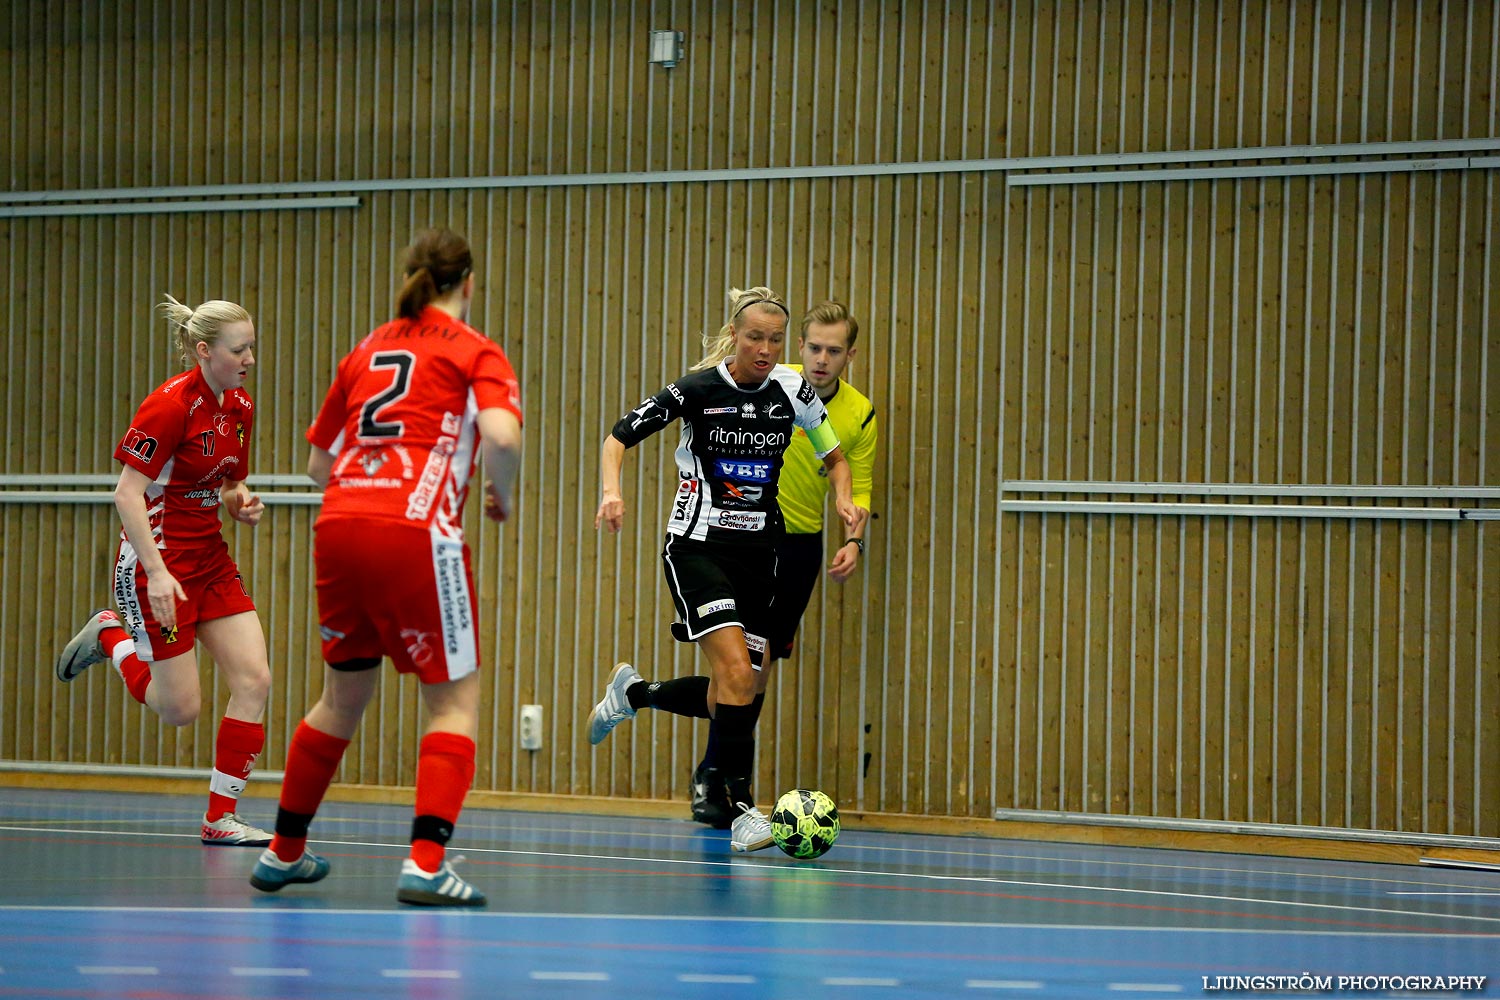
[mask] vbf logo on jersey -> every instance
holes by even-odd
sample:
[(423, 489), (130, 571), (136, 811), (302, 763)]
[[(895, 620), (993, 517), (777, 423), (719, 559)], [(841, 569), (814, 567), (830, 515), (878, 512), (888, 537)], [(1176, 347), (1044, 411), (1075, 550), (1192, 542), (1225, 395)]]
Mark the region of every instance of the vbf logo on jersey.
[(771, 478), (771, 462), (742, 461), (715, 459), (716, 474), (722, 478), (753, 482), (769, 482)]
[(125, 451), (144, 461), (149, 463), (158, 447), (158, 440), (132, 427), (131, 427), (126, 435), (122, 446)]

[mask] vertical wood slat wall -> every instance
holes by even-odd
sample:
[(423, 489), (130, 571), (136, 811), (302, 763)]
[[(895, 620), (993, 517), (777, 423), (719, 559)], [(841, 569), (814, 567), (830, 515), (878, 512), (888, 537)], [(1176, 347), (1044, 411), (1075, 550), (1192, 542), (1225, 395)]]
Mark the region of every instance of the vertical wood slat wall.
[[(667, 434), (629, 456), (627, 529), (617, 538), (594, 535), (598, 443), (616, 416), (696, 359), (695, 334), (719, 325), (727, 286), (765, 280), (800, 307), (830, 295), (849, 300), (866, 331), (853, 377), (879, 406), (883, 437), (871, 555), (855, 581), (815, 592), (797, 659), (778, 676), (760, 731), (761, 788), (817, 783), (864, 809), (980, 817), (1001, 806), (1500, 836), (1500, 801), (1481, 779), (1500, 768), (1500, 592), (1500, 534), (1484, 522), (1406, 523), (1001, 514), (1003, 478), (1495, 485), (1500, 178), (1479, 171), (1007, 189), (1003, 173), (366, 194), (360, 209), (0, 220), (6, 350), (4, 473), (100, 473), (136, 402), (175, 370), (164, 326), (147, 312), (162, 292), (245, 301), (260, 327), (256, 470), (295, 473), (305, 461), (301, 436), (338, 356), (388, 312), (399, 248), (420, 225), (445, 221), (471, 236), (484, 267), (474, 323), (502, 342), (525, 382), (527, 449), (519, 519), (503, 529), (472, 523), (489, 686), (477, 788), (680, 798), (703, 725), (646, 712), (591, 751), (583, 718), (616, 657), (661, 676), (700, 670), (693, 650), (672, 644), (657, 555), (669, 488)], [(9, 5), (0, 20), (0, 185), (7, 191), (306, 180), (542, 174), (885, 162), (1499, 135), (1500, 15), (1487, 3), (960, 4), (402, 3), (268, 4), (252, 15), (231, 4)], [(208, 765), (213, 719), (178, 733), (146, 716), (103, 669), (64, 689), (50, 677), (52, 651), (107, 594), (115, 524), (107, 506), (0, 505), (0, 759)], [(269, 637), (275, 679), (265, 766), (280, 766), (291, 728), (321, 684), (309, 571), (310, 508), (276, 506), (258, 531), (233, 533)], [(343, 781), (410, 783), (419, 720), (412, 690), (391, 678), (344, 766)], [(651, 27), (684, 29), (688, 57), (669, 73), (644, 62)], [(534, 701), (548, 712), (543, 751), (516, 750), (516, 708)]]

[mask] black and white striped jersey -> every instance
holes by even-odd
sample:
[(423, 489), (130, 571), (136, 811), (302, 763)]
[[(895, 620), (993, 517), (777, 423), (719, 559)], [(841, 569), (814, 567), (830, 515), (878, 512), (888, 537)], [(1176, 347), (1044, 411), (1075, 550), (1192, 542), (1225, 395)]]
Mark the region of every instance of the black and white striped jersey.
[(806, 431), (819, 458), (839, 446), (817, 392), (799, 373), (778, 364), (762, 384), (754, 388), (739, 387), (728, 373), (726, 361), (713, 368), (688, 374), (649, 397), (617, 422), (611, 434), (629, 448), (682, 417), (683, 427), (675, 458), (680, 480), (666, 527), (670, 534), (697, 540), (744, 543), (780, 538), (783, 518), (777, 502), (777, 483), (784, 453), (797, 427)]

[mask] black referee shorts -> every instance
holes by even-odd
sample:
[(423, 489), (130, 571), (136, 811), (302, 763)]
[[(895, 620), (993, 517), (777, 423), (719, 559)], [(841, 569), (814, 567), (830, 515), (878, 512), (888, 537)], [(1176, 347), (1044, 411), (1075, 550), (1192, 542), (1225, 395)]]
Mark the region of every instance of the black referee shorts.
[(785, 659), (791, 656), (797, 631), (823, 567), (823, 538), (821, 532), (807, 534), (786, 534), (777, 548), (776, 584), (774, 601), (771, 607), (768, 640), (771, 659)]
[(683, 628), (673, 627), (673, 635), (681, 641), (695, 641), (712, 631), (736, 625), (744, 631), (752, 664), (759, 668), (764, 659), (769, 611), (776, 587), (776, 549), (773, 544), (735, 545), (701, 542), (667, 534), (662, 553), (664, 572)]

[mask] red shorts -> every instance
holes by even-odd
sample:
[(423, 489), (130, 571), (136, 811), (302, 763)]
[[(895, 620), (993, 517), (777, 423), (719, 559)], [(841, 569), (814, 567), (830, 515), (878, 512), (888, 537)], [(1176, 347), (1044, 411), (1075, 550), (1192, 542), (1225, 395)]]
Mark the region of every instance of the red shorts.
[(156, 620), (149, 603), (147, 574), (139, 567), (137, 552), (129, 542), (122, 540), (118, 551), (114, 577), (115, 603), (125, 624), (136, 644), (136, 654), (145, 662), (162, 661), (194, 651), (197, 623), (254, 611), (255, 607), (225, 543), (220, 537), (219, 544), (202, 550), (163, 551), (168, 570), (177, 580), (187, 597), (176, 606), (177, 626), (166, 630)]
[(323, 658), (332, 665), (389, 656), (399, 672), (416, 674), (422, 683), (441, 683), (459, 679), (477, 670), (478, 629), (469, 549), (463, 541), (444, 536), (438, 529), (349, 518), (320, 519), (315, 526), (314, 557)]

